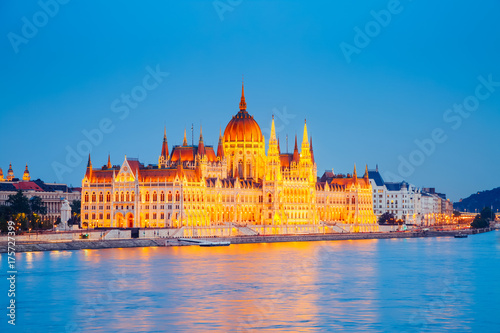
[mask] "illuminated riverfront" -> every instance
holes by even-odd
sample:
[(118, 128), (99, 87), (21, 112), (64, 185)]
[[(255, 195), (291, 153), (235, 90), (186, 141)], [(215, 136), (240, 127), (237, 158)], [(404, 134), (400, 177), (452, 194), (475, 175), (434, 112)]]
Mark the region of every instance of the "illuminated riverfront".
[(378, 226), (372, 203), (372, 190), (367, 166), (363, 176), (359, 177), (355, 166), (352, 174), (342, 175), (326, 172), (318, 179), (312, 143), (305, 122), (300, 150), (295, 136), (295, 145), (293, 153), (281, 153), (273, 118), (266, 152), (265, 139), (258, 124), (248, 112), (243, 88), (238, 112), (227, 124), (224, 134), (220, 133), (217, 151), (211, 146), (205, 145), (201, 128), (198, 145), (188, 145), (185, 131), (182, 145), (175, 145), (169, 153), (166, 130), (157, 165), (144, 165), (137, 160), (125, 157), (121, 166), (113, 166), (108, 156), (108, 164), (99, 169), (93, 168), (90, 156), (82, 185), (82, 221), (84, 227), (108, 227), (175, 228), (175, 236), (228, 236), (236, 234), (256, 235), (261, 234), (284, 234), (336, 232), (340, 229), (352, 232), (378, 231)]
[[(18, 255), (23, 282), (19, 287), (19, 295), (24, 299), (18, 322), (20, 331), (37, 331), (41, 327), (50, 327), (55, 332), (86, 332), (97, 330), (104, 332), (199, 332), (212, 330), (219, 332), (287, 331), (410, 332), (454, 330), (464, 332), (476, 331), (495, 332), (500, 324), (499, 318), (495, 315), (500, 289), (496, 279), (499, 274), (498, 240), (500, 232), (491, 232), (460, 240), (452, 238), (425, 238), (415, 239), (285, 243), (232, 245), (228, 248), (202, 248), (196, 246), (41, 252), (22, 253)], [(2, 269), (7, 260), (1, 260)]]

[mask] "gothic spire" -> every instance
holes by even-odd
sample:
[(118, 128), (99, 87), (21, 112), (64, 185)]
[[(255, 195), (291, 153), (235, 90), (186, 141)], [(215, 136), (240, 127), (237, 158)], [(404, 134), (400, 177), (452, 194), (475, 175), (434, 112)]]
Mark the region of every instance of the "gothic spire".
[(183, 146), (187, 146), (188, 144), (187, 143), (186, 130), (185, 128), (184, 133)]
[(205, 155), (205, 148), (203, 138), (202, 131), (202, 127), (200, 124), (200, 135), (198, 147), (198, 154), (201, 155)]
[(244, 94), (244, 84), (242, 80), (242, 93), (240, 103), (239, 105), (240, 111), (246, 111), (246, 107), (247, 107)]

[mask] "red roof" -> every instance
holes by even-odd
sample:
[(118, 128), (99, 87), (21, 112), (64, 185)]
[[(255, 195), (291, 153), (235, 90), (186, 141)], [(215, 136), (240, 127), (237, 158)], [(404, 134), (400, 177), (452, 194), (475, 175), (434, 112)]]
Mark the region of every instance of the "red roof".
[(31, 181), (27, 181), (29, 182), (23, 182), (13, 183), (13, 186), (18, 190), (25, 190), (25, 191), (29, 190), (33, 190), (39, 192), (43, 192), (43, 189), (40, 187), (35, 183)]

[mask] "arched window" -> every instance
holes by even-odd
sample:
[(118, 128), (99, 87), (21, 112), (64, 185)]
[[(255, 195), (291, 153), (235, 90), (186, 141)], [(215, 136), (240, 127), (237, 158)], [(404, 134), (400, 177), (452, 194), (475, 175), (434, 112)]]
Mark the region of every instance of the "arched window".
[(270, 192), (268, 195), (268, 202), (271, 203), (272, 201), (272, 196)]
[(109, 191), (106, 193), (106, 202), (110, 202), (111, 200), (111, 195)]
[(84, 197), (84, 202), (87, 202), (88, 204), (89, 200), (89, 196), (88, 192), (85, 192)]
[(96, 202), (96, 193), (94, 192), (92, 192), (92, 202)]
[(104, 200), (103, 193), (101, 192), (99, 192), (99, 202), (103, 202)]
[(126, 200), (127, 202), (130, 201), (130, 198), (128, 190), (126, 193)]
[(168, 202), (172, 202), (172, 194), (169, 190), (167, 198), (168, 200)]
[(160, 197), (160, 201), (163, 202), (165, 201), (165, 195), (163, 191), (161, 191)]
[(125, 201), (124, 194), (123, 190), (121, 193), (120, 191), (120, 200), (121, 202)]
[(155, 190), (153, 193), (153, 202), (157, 202), (157, 193)]
[(178, 202), (180, 201), (180, 195), (178, 191), (176, 191), (175, 197), (175, 201)]
[(133, 190), (131, 193), (131, 201), (135, 201), (135, 193)]
[(148, 202), (150, 201), (150, 196), (148, 191), (146, 191), (145, 197), (145, 201)]
[(117, 192), (115, 192), (115, 202), (118, 202), (119, 200), (119, 193)]

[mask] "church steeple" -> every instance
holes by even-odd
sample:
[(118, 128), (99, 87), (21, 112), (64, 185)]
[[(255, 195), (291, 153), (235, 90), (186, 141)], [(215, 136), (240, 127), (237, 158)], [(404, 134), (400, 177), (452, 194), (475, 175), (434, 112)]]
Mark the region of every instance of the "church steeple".
[(368, 167), (366, 163), (364, 178), (367, 180), (369, 180), (369, 176)]
[(244, 84), (242, 80), (242, 93), (240, 103), (239, 105), (240, 111), (246, 111), (247, 106), (246, 103), (244, 93)]
[(23, 177), (23, 181), (30, 181), (30, 176), (27, 163), (26, 162), (25, 172), (24, 170)]
[(169, 156), (168, 143), (166, 133), (166, 125), (164, 128), (164, 135), (162, 145), (161, 153), (160, 155), (158, 164), (160, 168), (162, 168), (166, 167)]
[(110, 155), (108, 152), (108, 156), (107, 169), (111, 169), (112, 167), (112, 165), (110, 159)]
[(358, 180), (357, 175), (356, 164), (354, 164), (353, 178), (355, 182), (357, 182), (357, 178)]

